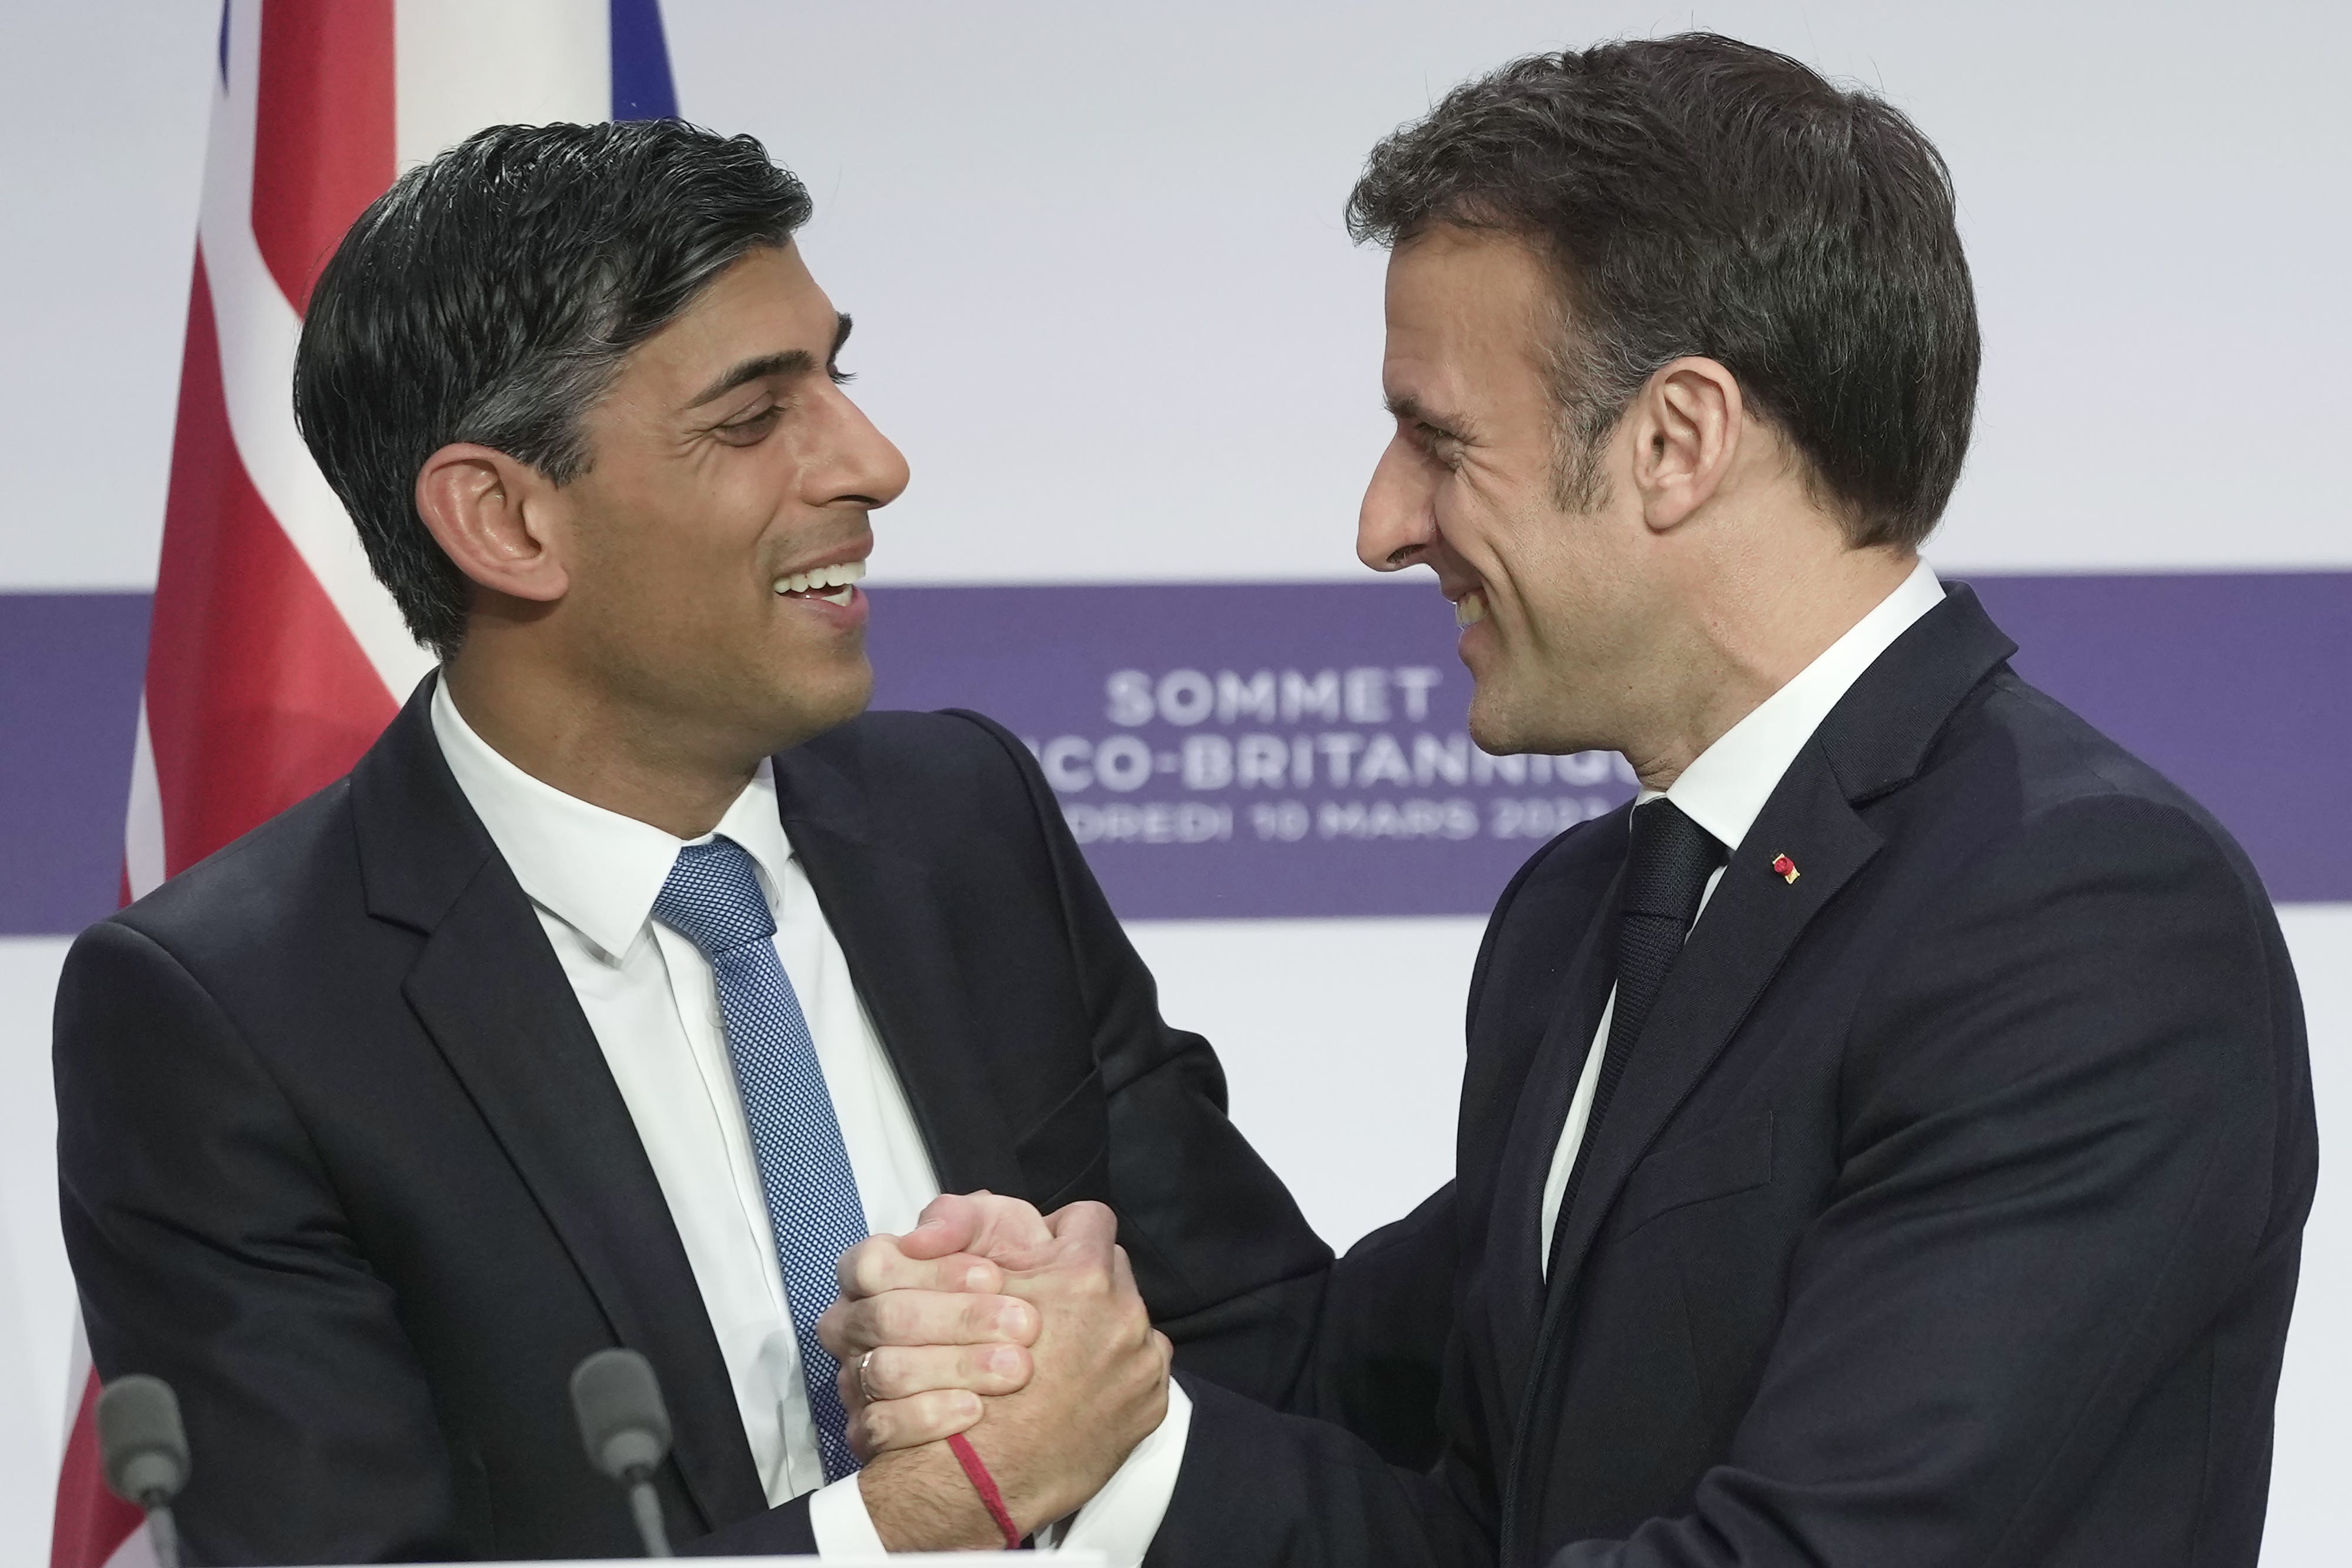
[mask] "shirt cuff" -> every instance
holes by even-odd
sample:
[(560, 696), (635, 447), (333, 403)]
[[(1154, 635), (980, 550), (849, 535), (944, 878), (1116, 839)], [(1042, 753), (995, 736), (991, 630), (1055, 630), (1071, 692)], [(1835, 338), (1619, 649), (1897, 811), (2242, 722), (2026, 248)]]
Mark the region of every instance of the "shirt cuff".
[(809, 1501), (809, 1520), (820, 1561), (878, 1562), (887, 1552), (864, 1502), (857, 1474), (854, 1472), (812, 1493)]
[[(1101, 1553), (1108, 1568), (1138, 1568), (1162, 1522), (1180, 1473), (1193, 1406), (1181, 1385), (1171, 1377), (1168, 1384), (1168, 1405), (1159, 1426), (1135, 1447), (1104, 1487), (1066, 1522), (1045, 1532), (1043, 1544)], [(883, 1557), (886, 1551), (865, 1504), (856, 1474), (853, 1474), (816, 1490), (809, 1499), (809, 1521), (821, 1561), (861, 1561)]]
[(1099, 1552), (1108, 1568), (1139, 1568), (1162, 1521), (1182, 1466), (1192, 1410), (1192, 1401), (1172, 1376), (1168, 1382), (1168, 1405), (1160, 1426), (1140, 1442), (1104, 1487), (1066, 1524), (1059, 1540), (1049, 1543), (1066, 1550)]

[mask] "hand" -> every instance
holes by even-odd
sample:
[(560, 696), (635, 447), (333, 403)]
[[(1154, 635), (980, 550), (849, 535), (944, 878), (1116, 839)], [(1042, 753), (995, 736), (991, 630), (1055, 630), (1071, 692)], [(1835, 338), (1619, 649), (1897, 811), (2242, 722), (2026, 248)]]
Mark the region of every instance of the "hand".
[[(1007, 1238), (1024, 1263), (1005, 1268), (1003, 1289), (1036, 1307), (1042, 1323), (1032, 1352), (1033, 1378), (1021, 1393), (985, 1399), (986, 1417), (970, 1440), (995, 1478), (1015, 1522), (1026, 1532), (1072, 1511), (1094, 1495), (1165, 1415), (1171, 1345), (1151, 1327), (1124, 1251), (1115, 1245), (1117, 1219), (1106, 1206), (1091, 1203), (1070, 1205), (1045, 1222), (1051, 1240), (1040, 1248), (1030, 1231)], [(976, 1496), (943, 1448), (927, 1447), (883, 1455), (861, 1475), (861, 1490), (885, 1543), (894, 1551), (992, 1543), (996, 1540)]]
[(842, 1295), (819, 1321), (819, 1341), (841, 1363), (839, 1393), (850, 1418), (849, 1439), (862, 1461), (893, 1449), (919, 1447), (971, 1428), (982, 1417), (982, 1395), (1006, 1395), (1027, 1384), (1040, 1318), (1031, 1304), (1002, 1294), (1006, 1261), (1037, 1261), (1055, 1239), (1045, 1220), (1026, 1202), (984, 1193), (942, 1195), (924, 1210), (919, 1226), (903, 1237), (874, 1236), (845, 1253), (838, 1268)]

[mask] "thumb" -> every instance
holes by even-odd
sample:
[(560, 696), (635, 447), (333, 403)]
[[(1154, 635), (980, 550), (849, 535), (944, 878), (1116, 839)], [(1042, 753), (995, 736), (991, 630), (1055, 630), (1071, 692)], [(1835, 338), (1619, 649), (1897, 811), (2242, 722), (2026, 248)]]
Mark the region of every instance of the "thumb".
[(972, 1249), (972, 1242), (981, 1228), (983, 1217), (982, 1206), (971, 1198), (959, 1194), (941, 1194), (921, 1211), (919, 1225), (898, 1239), (898, 1248), (909, 1259), (933, 1260)]

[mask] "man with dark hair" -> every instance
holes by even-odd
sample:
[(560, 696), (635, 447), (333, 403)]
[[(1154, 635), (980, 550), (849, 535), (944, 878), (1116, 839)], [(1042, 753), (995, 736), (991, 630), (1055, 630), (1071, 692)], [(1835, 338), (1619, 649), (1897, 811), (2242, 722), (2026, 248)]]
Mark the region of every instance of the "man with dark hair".
[[(296, 376), (300, 427), (415, 634), (444, 661), (350, 775), (80, 937), (63, 970), (55, 1036), (65, 1232), (100, 1372), (160, 1373), (178, 1390), (196, 1461), (178, 1514), (194, 1561), (229, 1563), (615, 1556), (637, 1550), (627, 1501), (583, 1457), (565, 1389), (585, 1355), (619, 1344), (645, 1353), (667, 1394), (676, 1442), (653, 1479), (671, 1527), (706, 1551), (850, 1550), (997, 1535), (981, 1495), (940, 1439), (981, 1419), (975, 1391), (1005, 1394), (971, 1441), (1027, 1528), (1078, 1512), (1070, 1537), (1132, 1563), (1164, 1509), (1188, 1417), (1155, 1317), (1190, 1365), (1277, 1397), (1330, 1256), (1224, 1117), (1223, 1078), (1205, 1043), (1160, 1023), (1152, 990), (1023, 746), (976, 715), (869, 714), (862, 592), (872, 513), (907, 484), (906, 464), (842, 390), (848, 331), (793, 244), (809, 198), (751, 140), (642, 122), (490, 129), (401, 179), (347, 235), (310, 301)], [(958, 1289), (968, 1346), (875, 1353), (844, 1374), (814, 1336), (843, 1249), (873, 1231), (911, 1232), (943, 1188), (1016, 1194), (1060, 1215), (1036, 1277), (945, 1250), (868, 1283)], [(857, 1469), (881, 1438), (912, 1446)]]
[[(1312, 1363), (1320, 1404), (1360, 1412), (1426, 1388), (1420, 1445), (1394, 1409), (1382, 1448), (1201, 1384), (1158, 1562), (1567, 1565), (2248, 1564), (2258, 1557), (2273, 1407), (2317, 1153), (2296, 985), (2266, 895), (2241, 851), (2200, 806), (2011, 671), (2012, 647), (1964, 586), (1944, 587), (1916, 554), (1952, 494), (1969, 432), (1979, 341), (1946, 167), (1896, 110), (1771, 52), (1704, 34), (1525, 59), (1463, 87), (1376, 149), (1348, 207), (1352, 233), (1390, 247), (1384, 388), (1396, 429), (1364, 499), (1358, 552), (1376, 571), (1427, 564), (1457, 611), (1475, 737), (1490, 752), (1621, 750), (1643, 781), (1638, 801), (1547, 844), (1502, 894), (1472, 981), (1456, 1180), (1410, 1218), (1366, 1240), (1334, 1270)], [(846, 1344), (908, 1339), (929, 1303), (857, 1288), (900, 1243), (864, 1244), (831, 1331)], [(1002, 1257), (1047, 1234), (1016, 1204), (976, 1205)], [(1395, 1315), (1417, 1288), (1444, 1350), (1424, 1363)]]

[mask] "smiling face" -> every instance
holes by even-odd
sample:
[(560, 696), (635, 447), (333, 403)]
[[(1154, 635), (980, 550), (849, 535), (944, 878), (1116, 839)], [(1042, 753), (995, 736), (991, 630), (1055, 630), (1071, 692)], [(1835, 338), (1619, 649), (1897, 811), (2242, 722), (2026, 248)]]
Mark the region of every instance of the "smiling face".
[(1622, 428), (1603, 438), (1591, 504), (1563, 497), (1560, 413), (1545, 348), (1558, 339), (1558, 281), (1528, 244), (1507, 235), (1438, 226), (1398, 246), (1388, 267), (1383, 390), (1396, 426), (1361, 505), (1358, 554), (1376, 571), (1430, 565), (1463, 627), (1458, 652), (1475, 681), (1468, 724), (1475, 741), (1492, 753), (1622, 748), (1653, 654), (1664, 584), (1644, 581), (1652, 556), (1640, 507), (1621, 479)]
[(676, 321), (635, 350), (584, 423), (592, 458), (588, 470), (554, 492), (566, 587), (546, 614), (562, 638), (564, 660), (606, 703), (637, 716), (636, 729), (695, 748), (756, 758), (854, 717), (869, 699), (873, 676), (863, 648), (867, 604), (856, 584), (873, 544), (867, 514), (896, 498), (908, 481), (905, 460), (842, 390), (835, 358), (849, 326), (808, 272), (795, 247), (757, 249), (720, 276)]

